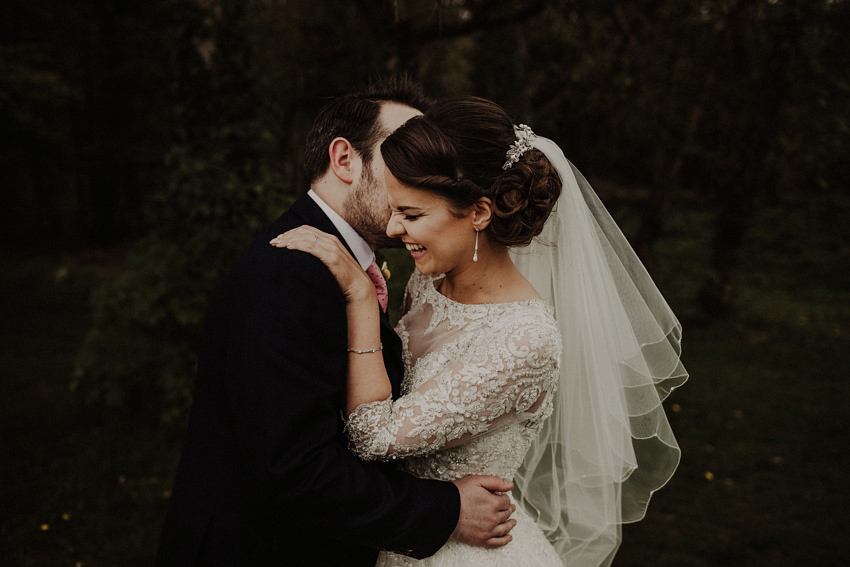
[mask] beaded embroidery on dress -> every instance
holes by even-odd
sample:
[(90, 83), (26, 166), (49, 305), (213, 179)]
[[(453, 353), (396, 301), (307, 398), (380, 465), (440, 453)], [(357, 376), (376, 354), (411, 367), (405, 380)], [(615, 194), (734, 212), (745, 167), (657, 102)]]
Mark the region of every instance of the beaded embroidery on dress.
[[(396, 328), (404, 344), (405, 372), (401, 398), (360, 405), (345, 424), (352, 451), (365, 460), (399, 460), (400, 468), (420, 478), (453, 480), (472, 474), (491, 474), (510, 480), (522, 462), (529, 445), (552, 410), (552, 398), (557, 382), (562, 340), (550, 308), (542, 300), (476, 305), (458, 304), (439, 293), (435, 286), (443, 276), (431, 277), (415, 272), (407, 286), (406, 301), (409, 309)], [(378, 566), (420, 565), (425, 566), (510, 566), (559, 567), (564, 565), (533, 520), (518, 507), (513, 517), (517, 520), (512, 542), (500, 549), (477, 548), (450, 541), (433, 556), (420, 561), (389, 552), (380, 552)]]

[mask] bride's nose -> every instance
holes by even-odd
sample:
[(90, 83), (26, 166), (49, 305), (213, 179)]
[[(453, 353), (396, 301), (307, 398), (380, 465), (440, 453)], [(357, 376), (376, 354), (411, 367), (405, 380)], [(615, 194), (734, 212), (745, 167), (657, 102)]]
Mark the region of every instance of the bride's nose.
[(391, 215), (391, 216), (386, 229), (386, 233), (389, 237), (394, 238), (399, 237), (405, 233), (404, 228), (402, 224), (398, 219), (396, 215)]

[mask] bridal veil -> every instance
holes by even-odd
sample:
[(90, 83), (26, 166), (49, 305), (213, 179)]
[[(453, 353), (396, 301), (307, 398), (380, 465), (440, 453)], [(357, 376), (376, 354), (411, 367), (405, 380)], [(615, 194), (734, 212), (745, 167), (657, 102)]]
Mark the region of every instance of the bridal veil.
[(667, 482), (679, 463), (680, 450), (661, 404), (671, 390), (683, 384), (688, 376), (680, 360), (681, 326), (622, 233), (586, 180), (552, 140), (534, 135), (530, 144), (544, 153), (562, 179), (562, 193), (540, 236), (528, 247), (510, 251), (516, 265), (554, 310), (564, 343), (554, 411), (528, 453), (515, 479), (515, 498), (541, 526), (567, 566), (610, 565), (621, 540), (621, 524), (642, 519), (652, 493)]

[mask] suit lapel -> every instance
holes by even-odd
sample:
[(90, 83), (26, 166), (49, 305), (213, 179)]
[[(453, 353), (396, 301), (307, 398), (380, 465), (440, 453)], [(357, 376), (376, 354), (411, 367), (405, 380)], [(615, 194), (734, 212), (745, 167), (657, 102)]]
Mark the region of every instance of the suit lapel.
[[(393, 398), (398, 398), (400, 394), (400, 383), (403, 376), (402, 347), (401, 341), (391, 325), (386, 314), (381, 313), (381, 340), (384, 348), (383, 355), (388, 375), (392, 384)], [(305, 193), (291, 206), (290, 212), (308, 225), (313, 226), (324, 232), (335, 235), (353, 256), (351, 249), (328, 217), (310, 196)]]

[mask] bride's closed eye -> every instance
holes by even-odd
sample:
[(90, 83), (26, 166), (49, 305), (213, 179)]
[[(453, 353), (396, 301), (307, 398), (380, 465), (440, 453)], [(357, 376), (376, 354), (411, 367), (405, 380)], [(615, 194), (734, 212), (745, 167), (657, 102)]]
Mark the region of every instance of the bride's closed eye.
[(405, 210), (398, 210), (393, 212), (394, 215), (398, 215), (402, 217), (406, 221), (413, 221), (423, 216), (425, 214), (421, 212), (413, 213), (406, 212)]

